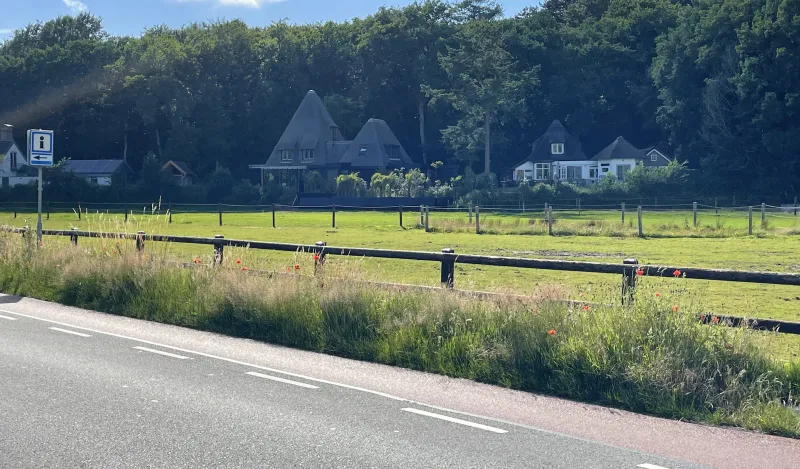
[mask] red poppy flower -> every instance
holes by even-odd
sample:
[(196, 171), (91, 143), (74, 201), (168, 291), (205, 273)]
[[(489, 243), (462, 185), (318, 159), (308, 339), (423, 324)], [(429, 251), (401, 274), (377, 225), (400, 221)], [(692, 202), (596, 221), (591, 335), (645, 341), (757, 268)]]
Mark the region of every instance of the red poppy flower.
[(713, 316), (712, 321), (714, 324), (718, 324), (719, 322), (719, 318), (717, 316)]
[(643, 276), (645, 272), (641, 269), (640, 269), (636, 271), (636, 274), (639, 276)]
[(236, 262), (236, 264), (242, 264), (242, 261), (239, 259), (237, 259)]
[(291, 267), (287, 267), (287, 272), (291, 272), (292, 268), (291, 270)]
[(113, 254), (117, 254), (117, 250), (115, 250), (117, 249), (113, 250)]
[(247, 271), (247, 267), (245, 266), (244, 266), (240, 269), (243, 271)]
[(660, 292), (656, 292), (655, 295), (656, 297), (660, 297), (661, 296)]
[(556, 333), (557, 332), (553, 329), (549, 330), (548, 333), (549, 335), (554, 336)]
[(313, 257), (314, 261), (318, 261), (320, 258), (321, 257), (317, 254), (313, 254), (315, 255)]
[(674, 312), (678, 312), (679, 308), (677, 305), (673, 305), (672, 307), (672, 311)]
[(584, 305), (583, 308), (584, 311), (588, 311), (592, 308), (588, 305)]
[(300, 266), (299, 264), (295, 264), (294, 267), (295, 270), (300, 270)]
[(673, 273), (673, 274), (675, 277), (679, 277), (681, 274), (681, 272), (680, 271), (676, 269)]

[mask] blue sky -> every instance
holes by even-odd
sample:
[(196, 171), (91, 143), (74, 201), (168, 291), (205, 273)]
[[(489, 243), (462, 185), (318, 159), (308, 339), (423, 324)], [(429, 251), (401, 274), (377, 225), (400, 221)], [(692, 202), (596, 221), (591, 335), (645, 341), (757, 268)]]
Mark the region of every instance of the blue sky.
[[(340, 21), (373, 13), (382, 5), (400, 5), (411, 3), (411, 0), (176, 0), (0, 0), (0, 10), (4, 13), (0, 18), (0, 40), (10, 37), (13, 30), (38, 20), (45, 21), (60, 16), (85, 10), (102, 17), (106, 28), (110, 33), (120, 35), (138, 35), (147, 27), (162, 23), (176, 28), (188, 23), (208, 20), (240, 18), (254, 26), (267, 25), (274, 21), (285, 19), (292, 23), (305, 23), (321, 21)], [(513, 15), (526, 6), (539, 3), (538, 0), (510, 0), (502, 2), (507, 15)]]

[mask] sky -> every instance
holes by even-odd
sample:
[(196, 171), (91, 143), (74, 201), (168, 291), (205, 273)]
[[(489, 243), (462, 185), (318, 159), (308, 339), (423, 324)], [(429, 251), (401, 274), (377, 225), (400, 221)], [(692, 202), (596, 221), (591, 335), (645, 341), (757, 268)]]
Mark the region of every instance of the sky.
[[(138, 36), (148, 27), (160, 24), (177, 27), (190, 23), (223, 19), (228, 20), (239, 18), (252, 26), (264, 26), (276, 21), (284, 20), (298, 24), (325, 21), (341, 21), (372, 14), (382, 5), (397, 6), (411, 3), (411, 0), (180, 0), (0, 0), (0, 40), (9, 38), (15, 29), (23, 27), (32, 22), (49, 20), (59, 16), (88, 11), (102, 18), (107, 31), (114, 35), (127, 35)], [(501, 0), (507, 15), (514, 15), (526, 6), (537, 4), (539, 0)]]

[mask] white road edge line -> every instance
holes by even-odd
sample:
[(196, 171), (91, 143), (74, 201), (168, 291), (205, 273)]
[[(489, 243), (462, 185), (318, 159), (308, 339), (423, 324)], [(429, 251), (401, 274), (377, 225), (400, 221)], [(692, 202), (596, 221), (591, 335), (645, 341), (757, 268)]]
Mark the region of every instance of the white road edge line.
[(146, 348), (148, 347), (134, 346), (133, 349), (162, 355), (178, 359), (189, 359), (189, 357), (184, 356), (175, 354), (154, 349)]
[(50, 330), (52, 330), (60, 332), (74, 335), (87, 338), (92, 336), (91, 335), (85, 334), (82, 333), (69, 330), (56, 327), (49, 327)]
[(319, 387), (305, 383), (290, 380), (282, 378), (264, 374), (256, 372), (248, 372), (245, 374), (249, 375), (278, 382), (297, 386), (310, 389), (319, 389)]
[(645, 463), (643, 464), (637, 465), (638, 468), (647, 469), (668, 469), (668, 468), (661, 466)]
[(17, 320), (17, 318), (6, 316), (0, 315), (0, 318), (12, 321)]
[(422, 410), (411, 408), (404, 408), (400, 410), (424, 416), (435, 418), (446, 421), (480, 429), (496, 433), (507, 433), (507, 430), (497, 428), (456, 418), (444, 415), (429, 412)]

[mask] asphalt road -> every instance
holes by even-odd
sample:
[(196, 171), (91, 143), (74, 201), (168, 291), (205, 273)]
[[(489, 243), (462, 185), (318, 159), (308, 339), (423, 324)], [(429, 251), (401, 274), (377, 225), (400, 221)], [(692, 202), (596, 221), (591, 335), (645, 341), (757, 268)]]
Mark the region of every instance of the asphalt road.
[[(207, 333), (60, 306), (38, 301), (0, 295), (0, 468), (65, 467), (355, 467), (647, 468), (736, 467), (796, 467), (800, 451), (797, 441), (732, 430), (714, 429), (626, 413), (437, 376), (295, 350)], [(729, 444), (744, 445), (731, 453)], [(704, 439), (696, 452), (698, 434)]]

